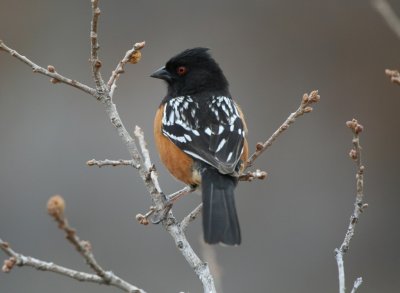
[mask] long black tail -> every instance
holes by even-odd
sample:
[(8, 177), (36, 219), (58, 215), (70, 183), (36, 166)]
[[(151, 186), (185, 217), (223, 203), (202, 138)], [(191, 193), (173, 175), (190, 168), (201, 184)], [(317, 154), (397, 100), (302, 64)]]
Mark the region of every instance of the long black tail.
[(202, 190), (203, 212), (203, 224), (204, 238), (206, 243), (213, 244), (220, 242), (229, 245), (239, 245), (241, 242), (241, 237), (239, 224), (235, 205), (234, 194), (234, 190), (237, 184), (237, 178), (219, 173), (215, 168), (207, 166), (202, 173)]

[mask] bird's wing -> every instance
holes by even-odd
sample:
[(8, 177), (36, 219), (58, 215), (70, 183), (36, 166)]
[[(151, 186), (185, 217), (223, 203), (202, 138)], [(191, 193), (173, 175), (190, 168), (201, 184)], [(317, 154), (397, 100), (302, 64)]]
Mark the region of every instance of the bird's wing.
[(245, 132), (245, 128), (244, 123), (240, 117), (238, 108), (235, 103), (231, 98), (222, 96), (212, 97), (205, 105), (199, 105), (197, 101), (188, 96), (172, 98), (166, 102), (162, 122), (162, 132), (166, 136), (185, 153), (196, 159), (203, 161), (216, 168), (223, 174), (230, 174), (234, 173), (243, 151)]

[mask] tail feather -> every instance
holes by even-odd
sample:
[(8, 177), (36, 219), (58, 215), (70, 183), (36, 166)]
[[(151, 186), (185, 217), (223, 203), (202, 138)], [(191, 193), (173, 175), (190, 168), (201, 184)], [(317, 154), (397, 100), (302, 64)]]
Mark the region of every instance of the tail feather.
[(203, 211), (203, 229), (205, 242), (212, 244), (218, 243), (220, 242), (229, 245), (239, 245), (241, 242), (241, 237), (239, 224), (235, 205), (234, 194), (234, 190), (237, 184), (237, 179), (231, 176), (221, 174), (214, 168), (206, 167), (202, 173), (202, 189)]

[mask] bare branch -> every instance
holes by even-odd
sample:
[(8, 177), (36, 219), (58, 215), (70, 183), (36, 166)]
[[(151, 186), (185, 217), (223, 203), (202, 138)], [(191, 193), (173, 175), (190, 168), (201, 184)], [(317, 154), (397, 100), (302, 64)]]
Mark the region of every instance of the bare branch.
[(140, 167), (132, 160), (107, 160), (109, 159), (98, 161), (94, 159), (88, 161), (85, 163), (89, 166), (96, 166), (100, 167), (107, 166), (114, 166), (112, 167), (119, 166), (131, 166), (137, 169)]
[[(163, 218), (162, 223), (164, 227), (169, 233), (174, 240), (177, 247), (203, 284), (204, 293), (215, 293), (216, 291), (213, 279), (208, 266), (207, 263), (202, 262), (190, 245), (184, 233), (184, 231), (174, 217), (172, 211), (168, 208), (168, 213)], [(137, 125), (135, 129), (135, 133), (142, 151), (144, 165), (139, 168), (146, 173), (144, 180), (146, 185), (150, 185), (154, 189), (159, 191), (157, 194), (150, 193), (153, 201), (156, 205), (164, 202), (166, 199), (160, 188), (158, 181), (158, 177), (154, 167), (151, 161), (144, 137), (143, 131)]]
[[(346, 233), (343, 241), (340, 247), (335, 250), (335, 255), (337, 263), (338, 268), (339, 280), (339, 293), (345, 293), (345, 276), (343, 256), (348, 251), (352, 237), (354, 236), (356, 224), (358, 223), (359, 217), (366, 207), (369, 205), (363, 202), (364, 193), (363, 188), (364, 167), (362, 163), (361, 156), (361, 147), (359, 139), (359, 135), (363, 130), (363, 126), (359, 124), (357, 120), (353, 119), (352, 121), (349, 121), (345, 124), (353, 131), (353, 141), (352, 139), (353, 147), (349, 154), (350, 158), (354, 160), (357, 168), (356, 179), (356, 197), (354, 205), (354, 209), (353, 213), (350, 218), (350, 222)], [(361, 285), (362, 279), (358, 278), (354, 285), (353, 292)]]
[(400, 85), (400, 75), (399, 71), (395, 70), (386, 69), (385, 72), (386, 75), (390, 77), (391, 82), (395, 83), (399, 85)]
[(148, 184), (152, 185), (156, 192), (154, 192), (152, 198), (155, 203), (158, 207), (162, 207), (165, 201), (165, 197), (161, 190), (158, 180), (158, 175), (154, 166), (151, 161), (149, 152), (147, 148), (147, 144), (145, 141), (143, 132), (139, 126), (136, 126), (134, 133), (138, 140), (141, 150), (143, 158), (143, 165), (141, 169), (145, 174), (144, 179)]
[(76, 233), (76, 230), (69, 226), (68, 222), (64, 215), (65, 203), (64, 199), (60, 195), (55, 195), (48, 200), (47, 207), (48, 212), (58, 224), (58, 227), (66, 233), (66, 239), (70, 241), (85, 260), (88, 265), (95, 271), (97, 275), (104, 279), (106, 283), (110, 282), (109, 276), (105, 270), (98, 264), (93, 254), (91, 245), (88, 241), (84, 241), (80, 239)]
[(183, 231), (180, 226), (176, 223), (175, 219), (172, 215), (171, 211), (168, 217), (163, 223), (164, 227), (168, 231), (175, 241), (177, 247), (196, 274), (202, 282), (203, 288), (204, 293), (216, 293), (215, 284), (207, 263), (201, 261), (190, 245)]
[(137, 43), (134, 45), (132, 49), (128, 50), (123, 58), (118, 64), (115, 70), (113, 71), (111, 76), (107, 84), (108, 88), (110, 91), (110, 95), (112, 98), (116, 87), (116, 82), (122, 73), (124, 73), (124, 67), (128, 62), (134, 64), (135, 64), (140, 61), (141, 57), (141, 52), (140, 50), (144, 48), (145, 44), (144, 40), (143, 42)]
[(381, 15), (386, 22), (390, 29), (400, 38), (400, 20), (398, 16), (395, 13), (389, 3), (385, 0), (373, 0), (372, 3), (374, 7)]
[(10, 245), (6, 242), (0, 239), (0, 249), (4, 251), (10, 258), (4, 261), (3, 272), (10, 272), (15, 265), (22, 267), (22, 266), (26, 266), (34, 268), (41, 271), (46, 271), (53, 272), (58, 274), (63, 275), (76, 280), (100, 284), (105, 284), (113, 286), (118, 288), (126, 292), (133, 293), (145, 293), (145, 291), (123, 280), (117, 276), (112, 272), (106, 272), (108, 276), (108, 281), (105, 281), (104, 278), (94, 274), (90, 274), (74, 270), (49, 262), (44, 261), (18, 253), (11, 249)]
[(60, 82), (69, 85), (85, 92), (91, 95), (96, 97), (96, 91), (92, 88), (75, 80), (65, 77), (61, 75), (55, 71), (54, 66), (50, 65), (49, 64), (48, 69), (45, 69), (36, 64), (26, 57), (20, 54), (16, 51), (9, 47), (0, 39), (0, 49), (8, 53), (12, 56), (31, 67), (34, 73), (38, 73), (46, 76), (51, 77), (51, 82), (54, 83)]
[(254, 162), (267, 148), (271, 146), (278, 136), (283, 132), (288, 129), (291, 124), (295, 122), (298, 117), (303, 115), (303, 114), (311, 112), (313, 109), (311, 105), (318, 102), (320, 98), (316, 89), (309, 94), (304, 93), (301, 103), (299, 107), (295, 112), (291, 113), (284, 123), (274, 132), (268, 140), (263, 143), (258, 143), (256, 147), (256, 151), (250, 156), (246, 163), (245, 169), (251, 166)]

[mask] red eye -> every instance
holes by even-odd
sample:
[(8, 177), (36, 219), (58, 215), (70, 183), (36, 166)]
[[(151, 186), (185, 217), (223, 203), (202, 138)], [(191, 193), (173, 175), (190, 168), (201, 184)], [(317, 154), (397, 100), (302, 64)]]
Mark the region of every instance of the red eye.
[(180, 66), (177, 68), (177, 72), (179, 76), (182, 76), (186, 74), (187, 72), (187, 68), (184, 66)]

